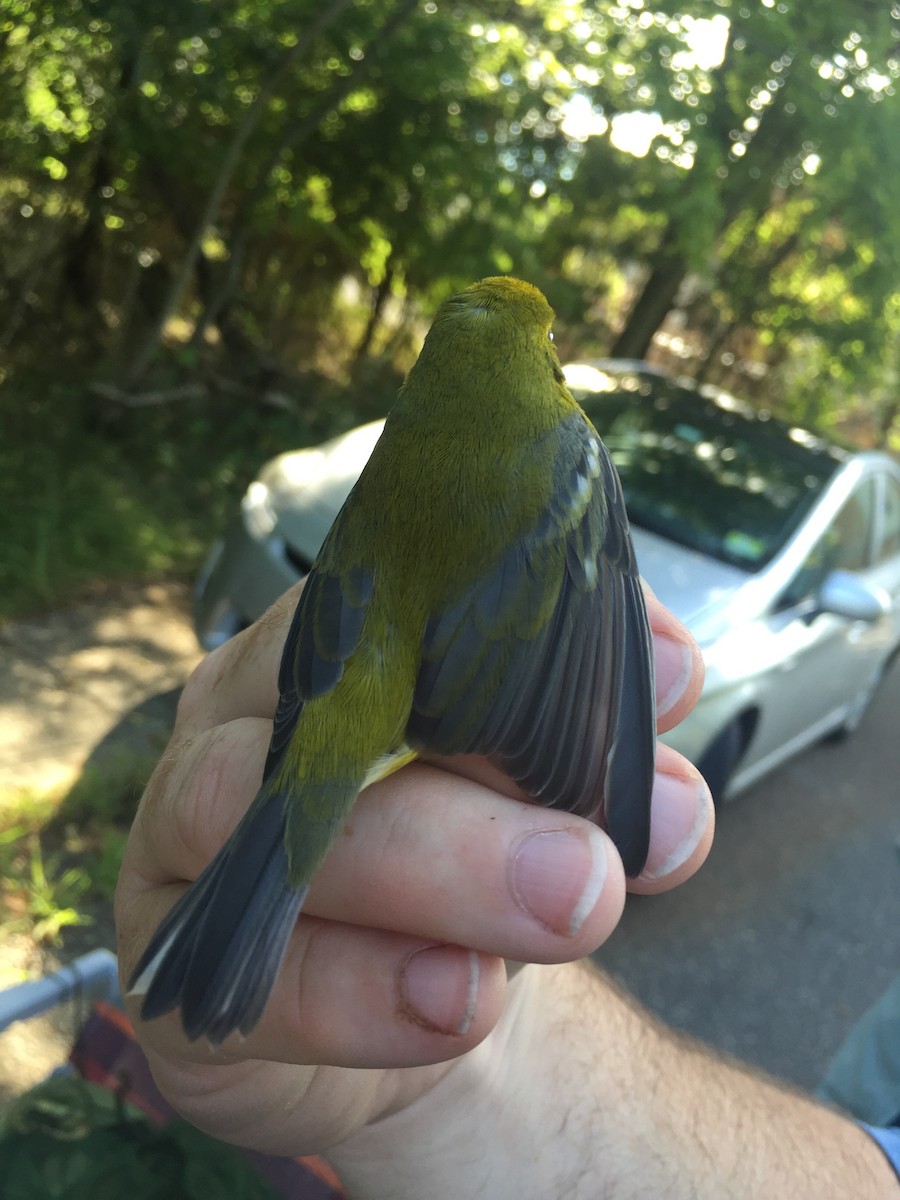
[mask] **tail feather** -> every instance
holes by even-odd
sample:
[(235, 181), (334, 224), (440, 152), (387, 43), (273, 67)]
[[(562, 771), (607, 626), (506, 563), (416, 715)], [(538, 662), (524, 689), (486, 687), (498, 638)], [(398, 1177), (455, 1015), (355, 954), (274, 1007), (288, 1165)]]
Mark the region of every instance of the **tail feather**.
[(651, 636), (640, 581), (634, 576), (625, 579), (624, 606), (625, 617), (620, 652), (623, 656), (622, 678), (612, 744), (609, 751), (606, 781), (604, 814), (606, 829), (619, 850), (627, 876), (634, 877), (644, 869), (649, 848), (652, 792), (655, 766), (656, 736), (656, 713)]
[(247, 1034), (260, 1019), (273, 987), (307, 889), (290, 886), (285, 838), (285, 795), (275, 792), (261, 795), (227, 843), (174, 907), (155, 933), (129, 981), (128, 992), (143, 995), (141, 1018), (149, 1020), (180, 1007), (185, 1033), (192, 1041), (204, 1036), (216, 1046), (234, 1030)]

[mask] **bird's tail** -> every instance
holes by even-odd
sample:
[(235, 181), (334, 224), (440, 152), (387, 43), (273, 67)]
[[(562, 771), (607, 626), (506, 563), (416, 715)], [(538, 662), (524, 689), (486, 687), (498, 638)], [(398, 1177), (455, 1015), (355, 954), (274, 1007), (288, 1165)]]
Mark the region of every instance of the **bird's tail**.
[(152, 938), (127, 985), (129, 993), (142, 995), (141, 1018), (147, 1021), (179, 1007), (185, 1033), (192, 1041), (204, 1036), (216, 1046), (234, 1030), (246, 1035), (259, 1021), (273, 987), (308, 887), (290, 885), (285, 835), (287, 794), (263, 790), (226, 844), (169, 913)]
[(297, 783), (272, 772), (247, 813), (224, 846), (162, 921), (129, 979), (128, 993), (142, 996), (141, 1019), (150, 1020), (179, 1008), (184, 1032), (191, 1041), (204, 1037), (216, 1046), (236, 1030), (245, 1036), (259, 1021), (271, 993), (311, 879), (333, 841), (362, 787), (389, 775), (416, 757), (416, 753), (402, 744), (377, 757), (363, 777)]

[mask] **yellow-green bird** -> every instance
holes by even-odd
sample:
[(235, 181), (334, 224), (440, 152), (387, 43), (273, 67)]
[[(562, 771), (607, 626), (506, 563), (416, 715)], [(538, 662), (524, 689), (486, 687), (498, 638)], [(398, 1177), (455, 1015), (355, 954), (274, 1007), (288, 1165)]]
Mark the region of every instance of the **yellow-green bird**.
[(567, 389), (551, 337), (552, 310), (540, 290), (515, 278), (485, 278), (442, 304), (363, 472), (337, 517), (308, 576), (287, 637), (278, 680), (280, 695), (260, 791), (238, 828), (157, 930), (132, 977), (130, 990), (143, 994), (141, 1014), (147, 1020), (179, 1007), (186, 1036), (218, 1044), (236, 1029), (245, 1035), (260, 1020), (312, 877), (328, 851), (362, 789), (423, 753), (488, 755), (536, 801), (603, 822), (631, 875), (639, 874), (647, 855), (655, 744), (655, 709), (650, 634), (618, 477), (599, 435)]

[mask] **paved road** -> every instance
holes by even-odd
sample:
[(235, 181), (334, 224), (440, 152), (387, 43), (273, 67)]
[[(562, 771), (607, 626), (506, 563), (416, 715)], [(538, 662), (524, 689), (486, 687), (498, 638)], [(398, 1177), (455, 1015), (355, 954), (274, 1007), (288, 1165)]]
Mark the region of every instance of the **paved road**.
[(858, 732), (844, 744), (815, 747), (727, 806), (720, 815), (714, 850), (698, 876), (668, 897), (630, 898), (623, 923), (598, 958), (669, 1023), (803, 1086), (814, 1086), (833, 1052), (854, 1020), (876, 999), (900, 967), (900, 669), (892, 671)]

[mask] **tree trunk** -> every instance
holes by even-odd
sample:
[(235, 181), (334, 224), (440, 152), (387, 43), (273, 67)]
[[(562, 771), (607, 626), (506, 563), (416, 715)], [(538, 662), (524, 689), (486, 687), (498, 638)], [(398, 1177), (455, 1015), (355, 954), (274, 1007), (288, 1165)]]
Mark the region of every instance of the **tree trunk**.
[(123, 61), (114, 92), (114, 107), (93, 146), (94, 162), (83, 198), (84, 218), (78, 230), (66, 249), (61, 269), (63, 290), (70, 295), (87, 318), (86, 325), (90, 329), (95, 323), (101, 272), (99, 268), (104, 237), (103, 200), (102, 193), (114, 180), (116, 151), (112, 145), (117, 125), (121, 122), (122, 106), (137, 81), (141, 52), (133, 42), (123, 50)]
[(390, 261), (386, 265), (384, 277), (373, 292), (369, 316), (362, 337), (352, 356), (350, 371), (351, 376), (355, 375), (361, 363), (368, 354), (374, 339), (385, 303), (390, 295), (394, 277), (394, 269)]
[[(642, 359), (646, 357), (653, 338), (673, 306), (680, 287), (689, 270), (687, 259), (675, 249), (676, 233), (674, 223), (670, 223), (654, 256), (654, 264), (641, 292), (610, 352), (615, 357)], [(717, 72), (717, 84), (712, 97), (712, 109), (708, 116), (710, 134), (725, 148), (729, 145), (733, 118), (725, 82), (734, 52), (733, 26), (726, 42), (723, 61)], [(730, 205), (726, 200), (722, 222), (712, 242), (717, 239), (743, 204), (744, 193), (741, 189), (739, 198)], [(691, 184), (687, 180), (684, 187), (689, 188)]]
[(296, 149), (361, 81), (372, 69), (377, 60), (377, 53), (388, 43), (407, 16), (416, 8), (419, 0), (407, 0), (387, 21), (377, 35), (377, 45), (368, 48), (363, 58), (354, 63), (350, 71), (336, 87), (298, 125), (288, 128), (260, 171), (253, 189), (245, 195), (234, 218), (232, 240), (229, 249), (229, 263), (220, 288), (203, 310), (191, 341), (192, 346), (200, 343), (209, 327), (213, 325), (230, 302), (242, 270), (251, 230), (250, 223), (253, 210), (267, 188), (269, 177), (286, 150)]
[(694, 382), (698, 385), (708, 382), (710, 374), (718, 361), (720, 353), (728, 340), (739, 326), (740, 320), (736, 318), (728, 322), (720, 323), (715, 334), (711, 338), (701, 359), (697, 370), (694, 376)]
[(645, 358), (654, 336), (674, 304), (680, 286), (687, 274), (687, 263), (680, 257), (664, 257), (651, 271), (644, 286), (610, 352), (612, 357), (641, 360)]
[(158, 348), (166, 323), (179, 307), (194, 271), (203, 240), (217, 219), (228, 187), (246, 146), (270, 102), (292, 67), (309, 52), (322, 32), (332, 24), (353, 0), (333, 0), (332, 4), (320, 14), (286, 56), (281, 65), (261, 88), (256, 98), (239, 124), (226, 151), (217, 176), (194, 234), (158, 315), (142, 346), (138, 349), (126, 378), (126, 388), (133, 388), (146, 371)]
[(891, 436), (896, 422), (900, 414), (900, 399), (895, 398), (885, 404), (879, 416), (878, 425), (879, 438), (878, 443), (879, 448), (887, 451), (890, 447)]

